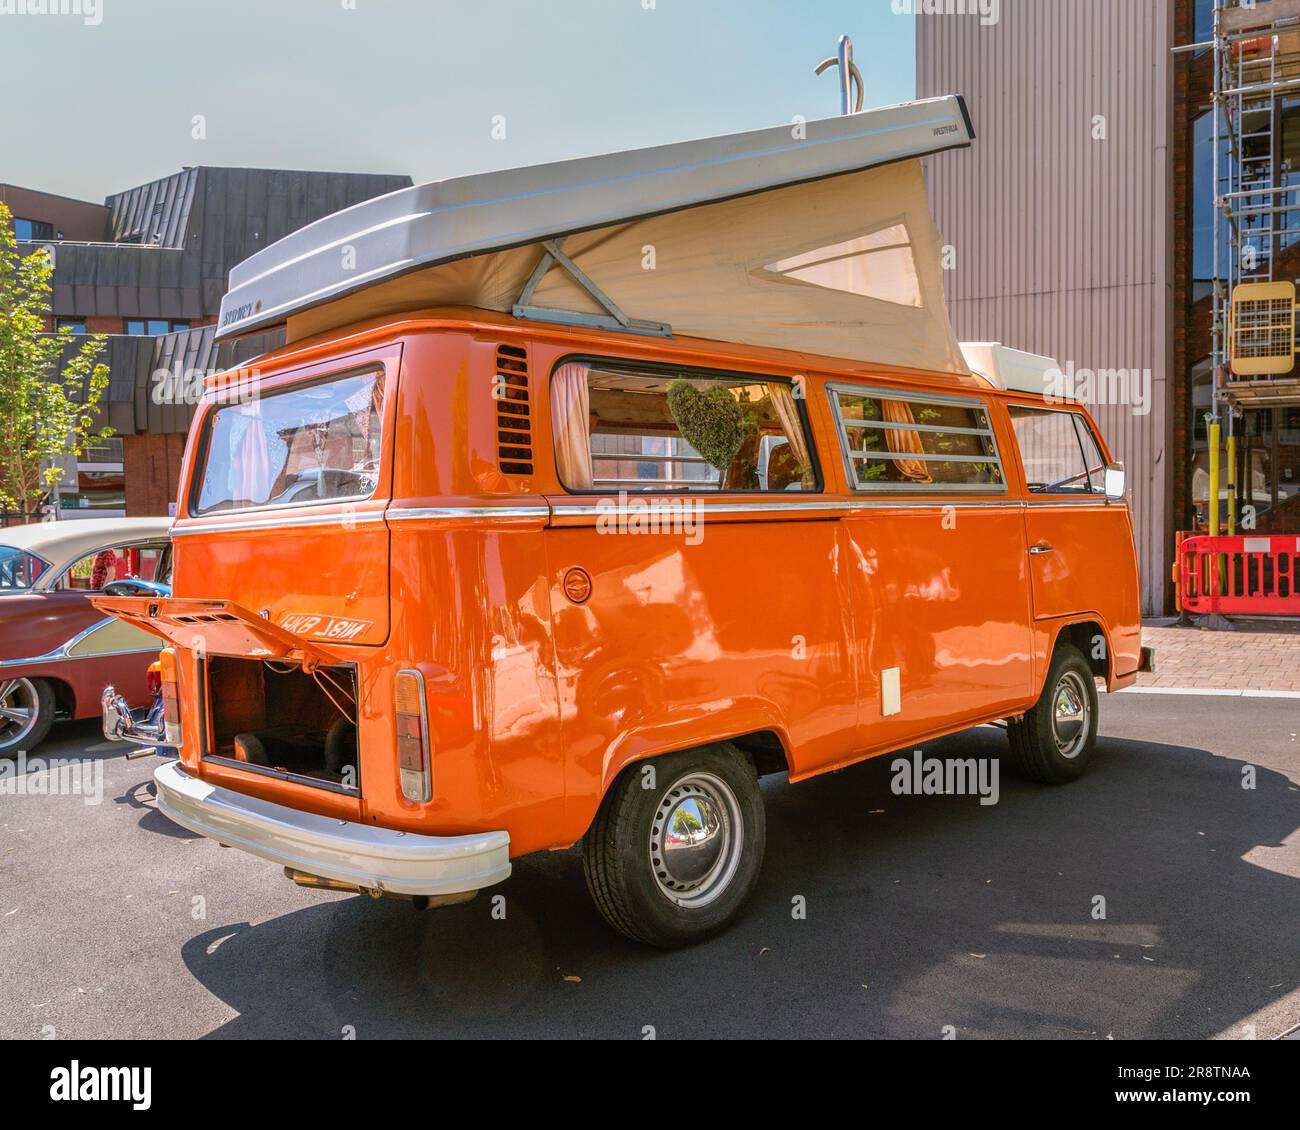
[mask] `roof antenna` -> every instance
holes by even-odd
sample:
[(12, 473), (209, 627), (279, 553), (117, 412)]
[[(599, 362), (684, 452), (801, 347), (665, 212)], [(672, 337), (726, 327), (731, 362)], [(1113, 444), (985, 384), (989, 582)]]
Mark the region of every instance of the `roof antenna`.
[[(839, 39), (837, 56), (826, 59), (815, 68), (815, 74), (820, 75), (831, 66), (838, 66), (841, 92), (841, 114), (846, 115), (863, 111), (864, 85), (861, 73), (853, 61), (853, 52), (852, 41), (848, 35), (842, 35)], [(856, 83), (856, 101), (853, 97), (853, 87)]]

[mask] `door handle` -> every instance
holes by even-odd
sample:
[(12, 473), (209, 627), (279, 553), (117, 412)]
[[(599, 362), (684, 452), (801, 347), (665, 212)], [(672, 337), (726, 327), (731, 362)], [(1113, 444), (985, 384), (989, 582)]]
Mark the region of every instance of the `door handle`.
[(1048, 545), (1037, 545), (1030, 548), (1029, 551), (1030, 555), (1040, 555), (1050, 553), (1055, 551), (1055, 547)]

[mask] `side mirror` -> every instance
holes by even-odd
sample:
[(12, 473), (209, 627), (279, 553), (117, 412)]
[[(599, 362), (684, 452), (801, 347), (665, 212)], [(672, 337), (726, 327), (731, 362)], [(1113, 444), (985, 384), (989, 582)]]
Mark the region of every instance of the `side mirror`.
[(1126, 474), (1124, 465), (1120, 463), (1106, 465), (1104, 476), (1104, 492), (1107, 499), (1112, 500), (1124, 500), (1126, 496)]

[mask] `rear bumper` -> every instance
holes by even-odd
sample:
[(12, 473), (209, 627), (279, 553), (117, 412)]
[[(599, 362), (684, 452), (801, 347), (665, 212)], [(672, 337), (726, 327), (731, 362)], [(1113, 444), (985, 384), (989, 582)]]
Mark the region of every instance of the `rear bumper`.
[(510, 875), (508, 832), (496, 831), (464, 836), (436, 837), (396, 831), (303, 812), (207, 783), (188, 774), (178, 762), (168, 762), (154, 771), (158, 809), (173, 821), (195, 832), (297, 871), (397, 894), (436, 896), (472, 891), (498, 883)]

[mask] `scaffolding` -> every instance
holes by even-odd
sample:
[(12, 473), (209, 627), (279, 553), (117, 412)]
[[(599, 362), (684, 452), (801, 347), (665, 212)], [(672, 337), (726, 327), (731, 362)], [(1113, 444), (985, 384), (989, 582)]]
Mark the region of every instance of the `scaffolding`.
[(1212, 52), (1213, 193), (1212, 366), (1213, 390), (1207, 424), (1209, 447), (1209, 532), (1213, 537), (1222, 533), (1220, 491), (1223, 480), (1220, 456), (1226, 422), (1228, 508), (1227, 533), (1235, 534), (1236, 419), (1247, 409), (1300, 405), (1300, 381), (1296, 374), (1296, 279), (1276, 277), (1284, 252), (1300, 243), (1300, 144), (1292, 154), (1289, 142), (1300, 142), (1300, 127), (1294, 133), (1284, 128), (1284, 112), (1293, 106), (1300, 112), (1300, 0), (1257, 0), (1252, 4), (1238, 4), (1236, 0), (1214, 0), (1211, 40), (1174, 48), (1179, 52)]

